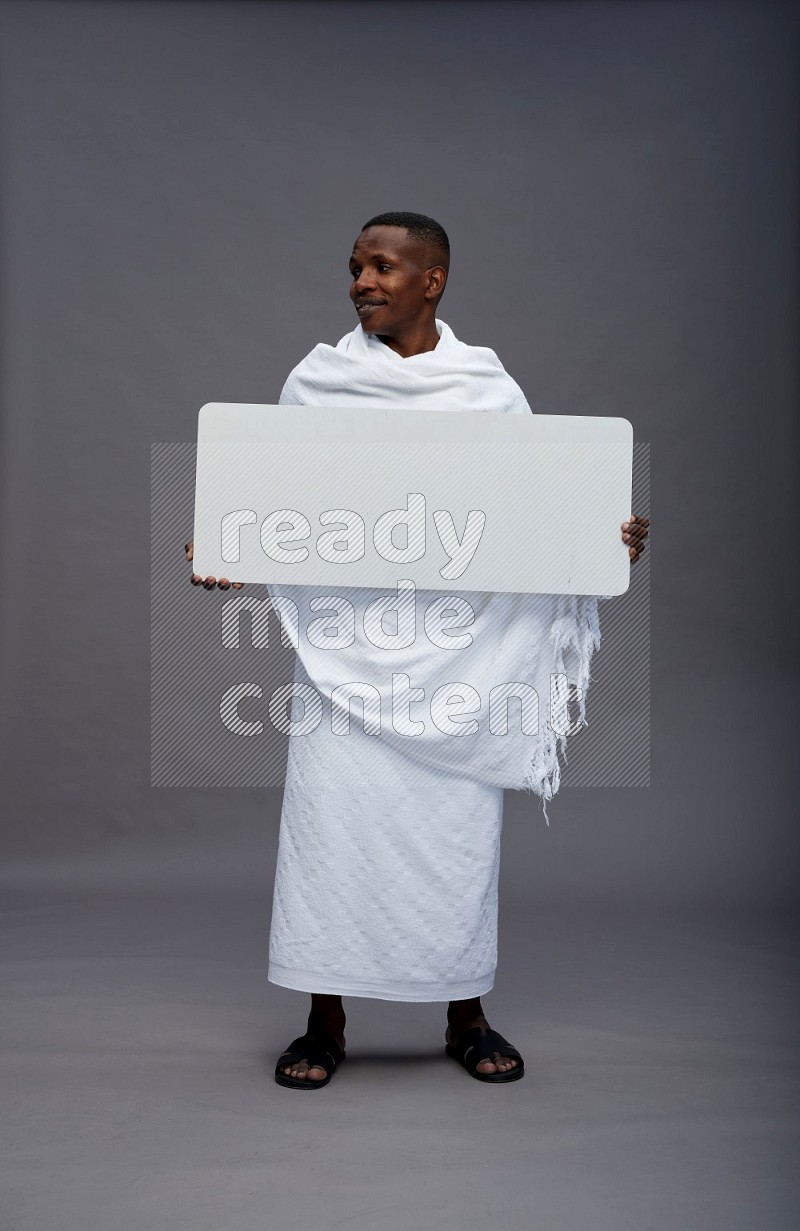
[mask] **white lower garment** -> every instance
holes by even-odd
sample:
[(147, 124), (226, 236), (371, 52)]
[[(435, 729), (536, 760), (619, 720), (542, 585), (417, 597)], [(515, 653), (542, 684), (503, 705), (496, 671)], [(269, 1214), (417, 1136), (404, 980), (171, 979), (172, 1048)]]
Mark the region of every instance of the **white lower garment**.
[[(327, 705), (322, 722), (313, 733), (290, 737), (271, 923), (268, 980), (301, 991), (402, 1001), (446, 1001), (482, 995), (492, 989), (497, 961), (498, 880), (503, 802), (503, 788), (487, 786), (413, 762), (376, 736), (366, 735), (354, 713), (348, 735), (333, 735)], [(298, 659), (295, 680), (309, 681)]]

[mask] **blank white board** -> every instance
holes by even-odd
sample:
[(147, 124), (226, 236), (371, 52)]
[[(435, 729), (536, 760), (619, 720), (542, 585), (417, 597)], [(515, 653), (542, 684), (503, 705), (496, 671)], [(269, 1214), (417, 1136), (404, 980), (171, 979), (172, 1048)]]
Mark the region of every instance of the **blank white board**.
[(628, 548), (621, 540), (621, 523), (631, 515), (633, 428), (626, 418), (423, 411), (395, 408), (284, 406), (214, 402), (199, 411), (193, 565), (197, 574), (236, 581), (306, 585), (394, 587), (401, 578), (427, 590), (616, 595), (627, 591), (630, 579)]

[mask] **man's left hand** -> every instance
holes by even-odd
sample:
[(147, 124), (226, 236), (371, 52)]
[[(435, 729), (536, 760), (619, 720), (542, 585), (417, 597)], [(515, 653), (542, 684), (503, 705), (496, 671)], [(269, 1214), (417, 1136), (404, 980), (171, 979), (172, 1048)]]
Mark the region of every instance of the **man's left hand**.
[(629, 555), (631, 563), (635, 563), (644, 551), (646, 546), (644, 541), (648, 535), (649, 519), (636, 515), (631, 515), (630, 520), (622, 523), (622, 540), (629, 545)]

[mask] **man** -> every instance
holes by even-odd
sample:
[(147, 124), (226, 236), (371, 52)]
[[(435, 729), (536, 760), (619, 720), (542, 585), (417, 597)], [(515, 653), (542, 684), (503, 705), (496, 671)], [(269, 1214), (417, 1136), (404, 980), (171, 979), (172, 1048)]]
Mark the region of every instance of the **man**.
[[(369, 736), (356, 727), (349, 740), (333, 740), (322, 724), (314, 738), (291, 739), (282, 817), (270, 949), (270, 981), (312, 994), (307, 1030), (277, 1059), (275, 1081), (294, 1089), (322, 1088), (345, 1055), (343, 994), (401, 1000), (448, 1000), (446, 1050), (477, 1080), (494, 1083), (520, 1079), (525, 1065), (517, 1049), (488, 1025), (480, 998), (492, 986), (496, 956), (497, 881), (503, 780), (481, 779), (472, 764), (460, 774), (435, 748), (427, 760), (412, 760), (424, 743), (400, 753), (388, 738)], [(531, 413), (523, 394), (491, 350), (461, 344), (436, 314), (449, 270), (449, 241), (441, 225), (424, 215), (392, 212), (370, 219), (357, 237), (350, 260), (350, 293), (360, 324), (334, 348), (320, 344), (291, 372), (280, 398), (285, 404), (407, 404), (413, 407)], [(510, 606), (508, 596), (474, 596), (492, 638), (519, 627), (521, 610), (545, 643), (549, 623), (536, 625), (536, 595), (522, 608)], [(644, 551), (649, 519), (632, 516), (621, 528), (633, 563)], [(552, 736), (544, 769), (539, 758), (537, 787), (548, 799), (559, 783)], [(325, 672), (319, 660), (299, 652), (295, 679), (318, 683), (305, 668)], [(241, 588), (239, 583), (192, 575), (193, 585)], [(363, 643), (355, 649), (355, 669), (369, 651)]]

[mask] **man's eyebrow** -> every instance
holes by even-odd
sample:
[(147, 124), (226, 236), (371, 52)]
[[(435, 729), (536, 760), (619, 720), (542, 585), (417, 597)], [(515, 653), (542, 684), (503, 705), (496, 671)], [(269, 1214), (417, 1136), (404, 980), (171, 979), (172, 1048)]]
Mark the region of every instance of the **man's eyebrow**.
[[(395, 258), (386, 255), (382, 253), (377, 253), (373, 254), (370, 254), (374, 260), (380, 262), (391, 263)], [(351, 255), (348, 264), (351, 265), (358, 262), (358, 258), (354, 255)]]

